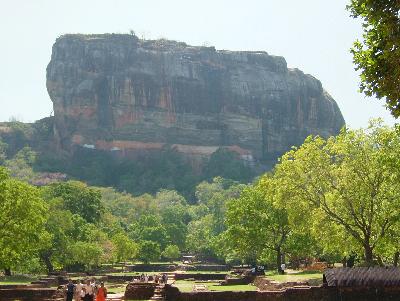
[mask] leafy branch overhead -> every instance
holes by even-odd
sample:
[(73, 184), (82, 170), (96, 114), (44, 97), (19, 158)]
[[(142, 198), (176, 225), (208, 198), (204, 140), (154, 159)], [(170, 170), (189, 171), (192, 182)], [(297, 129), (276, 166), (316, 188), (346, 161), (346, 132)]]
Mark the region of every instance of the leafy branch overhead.
[(368, 96), (374, 96), (380, 99), (385, 99), (387, 107), (395, 117), (400, 117), (400, 1), (396, 0), (352, 0), (350, 5), (346, 6), (353, 18), (361, 18), (364, 32), (362, 41), (355, 42), (351, 51), (355, 65), (357, 70), (361, 71), (360, 78), (360, 90)]

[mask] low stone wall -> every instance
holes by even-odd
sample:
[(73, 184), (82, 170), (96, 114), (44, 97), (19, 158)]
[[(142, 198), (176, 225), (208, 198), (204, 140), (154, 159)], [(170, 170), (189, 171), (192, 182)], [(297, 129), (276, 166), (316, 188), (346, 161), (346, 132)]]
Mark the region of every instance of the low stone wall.
[(139, 264), (129, 265), (125, 267), (130, 271), (137, 272), (143, 272), (158, 271), (162, 272), (175, 271), (177, 267), (178, 266), (174, 264), (170, 264), (166, 263), (167, 264)]
[(52, 288), (31, 288), (28, 287), (24, 288), (0, 288), (0, 301), (12, 301), (16, 300), (25, 301), (42, 301), (47, 299), (51, 299), (56, 293), (58, 289)]
[(266, 291), (281, 290), (289, 287), (293, 287), (306, 286), (306, 287), (311, 286), (319, 286), (321, 283), (317, 285), (310, 285), (309, 281), (295, 282), (282, 282), (274, 281), (264, 277), (256, 277), (253, 282), (254, 285), (261, 291)]
[(12, 289), (29, 288), (39, 288), (43, 287), (41, 285), (31, 284), (12, 284), (6, 285), (0, 284), (0, 289)]
[(237, 278), (229, 277), (222, 282), (221, 281), (221, 285), (245, 285), (251, 283), (254, 279), (254, 277), (241, 277)]
[(202, 280), (225, 280), (227, 274), (223, 273), (198, 273), (175, 273), (175, 280), (183, 280), (187, 279)]
[(339, 300), (344, 301), (361, 301), (374, 300), (385, 301), (400, 300), (400, 288), (373, 289), (365, 288), (352, 288), (340, 289), (333, 287), (298, 287), (288, 288), (278, 291), (245, 291), (241, 292), (237, 291), (222, 291), (192, 292), (181, 292), (175, 287), (167, 285), (166, 288), (166, 300), (171, 301), (256, 301), (335, 301)]
[[(106, 275), (105, 277), (99, 278), (103, 280), (101, 281), (112, 282), (127, 282), (140, 281), (140, 275)], [(149, 275), (148, 277), (148, 281), (153, 281), (154, 279), (154, 275)]]
[(255, 301), (256, 299), (257, 292), (253, 292), (249, 291), (245, 292), (233, 292), (228, 291), (224, 292), (199, 292), (181, 293), (179, 301), (237, 301)]
[(195, 265), (197, 264), (190, 266), (190, 269), (188, 270), (206, 271), (221, 271), (221, 272), (225, 271), (229, 271), (230, 269), (230, 267), (226, 265)]
[(148, 283), (132, 282), (127, 285), (125, 293), (125, 300), (149, 300), (154, 294), (155, 289), (157, 285), (158, 284), (152, 283)]
[(139, 278), (139, 276), (127, 275), (106, 275), (105, 280), (108, 282), (124, 282), (133, 281), (131, 280), (135, 279)]

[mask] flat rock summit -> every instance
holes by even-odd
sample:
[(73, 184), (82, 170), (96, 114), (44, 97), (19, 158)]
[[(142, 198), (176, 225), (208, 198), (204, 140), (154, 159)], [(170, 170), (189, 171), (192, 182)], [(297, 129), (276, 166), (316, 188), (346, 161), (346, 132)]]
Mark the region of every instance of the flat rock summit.
[(266, 52), (217, 50), (213, 47), (190, 46), (185, 43), (167, 40), (142, 40), (134, 35), (124, 34), (81, 35), (68, 34), (58, 38), (53, 47), (51, 60), (47, 68), (47, 89), (54, 106), (56, 138), (61, 149), (70, 150), (77, 145), (84, 147), (119, 152), (123, 154), (141, 151), (158, 150), (168, 146), (190, 156), (209, 156), (221, 147), (232, 150), (246, 160), (274, 160), (293, 145), (300, 145), (309, 134), (328, 136), (336, 134), (345, 123), (342, 115), (335, 101), (323, 88), (319, 80), (297, 69), (289, 69), (284, 58), (270, 55)]

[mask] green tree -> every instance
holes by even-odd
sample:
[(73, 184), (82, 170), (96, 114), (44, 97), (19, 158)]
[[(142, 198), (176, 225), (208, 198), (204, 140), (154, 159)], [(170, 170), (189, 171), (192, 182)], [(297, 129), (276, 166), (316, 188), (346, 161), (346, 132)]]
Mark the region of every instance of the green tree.
[(241, 194), (240, 198), (231, 200), (228, 205), (228, 210), (226, 216), (226, 222), (227, 226), (226, 237), (230, 243), (230, 247), (243, 261), (254, 264), (264, 257), (274, 255), (276, 260), (275, 262), (279, 273), (281, 270), (281, 261), (288, 237), (291, 233), (291, 230), (286, 209), (278, 207), (274, 204), (275, 190), (273, 179), (268, 176), (264, 176), (255, 186), (245, 189)]
[(139, 246), (129, 238), (126, 234), (122, 233), (117, 233), (112, 239), (112, 241), (115, 247), (116, 258), (118, 262), (125, 261), (129, 259), (135, 258), (138, 254), (138, 250)]
[(5, 161), (5, 166), (9, 169), (12, 176), (24, 181), (28, 182), (32, 182), (35, 178), (35, 174), (32, 167), (36, 160), (36, 153), (29, 147), (24, 147), (16, 153), (12, 159)]
[(126, 224), (138, 219), (142, 215), (148, 212), (156, 211), (158, 210), (153, 197), (149, 194), (145, 194), (137, 197), (135, 197), (128, 193), (124, 192), (117, 192), (114, 188), (98, 188), (101, 194), (101, 198), (104, 205), (112, 214), (121, 218)]
[(221, 148), (214, 152), (211, 156), (209, 161), (205, 167), (204, 175), (207, 179), (211, 179), (215, 177), (220, 176), (227, 179), (230, 179), (242, 182), (249, 182), (254, 175), (253, 171), (250, 166), (246, 165), (244, 161), (241, 159), (237, 153), (223, 148)]
[(207, 259), (211, 259), (216, 257), (213, 247), (213, 241), (215, 237), (213, 230), (214, 219), (212, 214), (208, 214), (199, 220), (194, 220), (188, 224), (188, 233), (186, 239), (186, 243), (187, 249), (191, 252), (196, 253), (200, 257)]
[(152, 261), (156, 261), (160, 259), (161, 253), (160, 245), (157, 243), (153, 241), (141, 241), (139, 244), (139, 259), (143, 261), (144, 263), (148, 263)]
[[(400, 150), (400, 139), (395, 130), (382, 126), (378, 123), (372, 123), (367, 130), (349, 130), (343, 129), (339, 135), (326, 140), (320, 137), (308, 137), (302, 146), (289, 152), (282, 157), (282, 162), (277, 166), (276, 171), (287, 194), (285, 201), (290, 203), (290, 211), (299, 221), (308, 222), (313, 221), (318, 226), (327, 229), (333, 227), (339, 230), (337, 235), (330, 237), (331, 241), (338, 238), (335, 242), (337, 250), (344, 249), (344, 241), (358, 250), (362, 250), (365, 262), (368, 266), (374, 263), (376, 247), (382, 243), (389, 231), (399, 223), (400, 213), (400, 188), (399, 184)], [(344, 240), (343, 232), (347, 236)]]
[(243, 189), (247, 186), (238, 182), (220, 177), (215, 177), (212, 182), (208, 182), (204, 181), (197, 185), (195, 194), (198, 201), (200, 205), (204, 204), (208, 207), (209, 211), (213, 216), (214, 235), (218, 235), (225, 230), (224, 221), (226, 208), (226, 204), (228, 200), (234, 198), (238, 198)]
[(7, 157), (7, 149), (8, 147), (7, 143), (3, 142), (0, 136), (0, 165), (3, 165), (4, 164)]
[(6, 274), (10, 274), (10, 269), (14, 268), (19, 263), (37, 253), (41, 245), (45, 235), (44, 226), (48, 214), (48, 210), (45, 202), (41, 199), (40, 194), (38, 189), (26, 183), (10, 178), (7, 172), (4, 168), (0, 167), (0, 262), (0, 268), (6, 269)]
[(130, 234), (131, 238), (135, 241), (151, 241), (157, 243), (162, 249), (167, 245), (168, 239), (166, 231), (163, 225), (159, 216), (154, 214), (147, 214), (140, 217), (138, 221), (130, 226)]
[(72, 260), (76, 263), (81, 264), (85, 267), (87, 271), (91, 271), (94, 266), (98, 266), (101, 262), (102, 257), (103, 253), (102, 247), (94, 243), (90, 242), (77, 241), (71, 246), (71, 250)]
[(168, 245), (162, 253), (162, 256), (167, 259), (171, 262), (173, 262), (173, 260), (178, 260), (181, 254), (181, 253), (178, 246), (174, 245)]
[(67, 182), (62, 182), (53, 184), (48, 187), (44, 194), (47, 199), (56, 198), (61, 198), (64, 202), (64, 208), (70, 211), (74, 214), (78, 214), (88, 222), (91, 223), (97, 223), (104, 211), (104, 206), (101, 201), (101, 195), (99, 191), (93, 188), (89, 187), (85, 183), (74, 181), (69, 181)]
[(164, 226), (168, 242), (168, 243), (176, 245), (182, 249), (185, 247), (185, 241), (187, 233), (187, 224), (190, 218), (187, 211), (187, 207), (179, 204), (167, 207), (160, 212), (163, 228)]
[(373, 95), (380, 99), (385, 97), (387, 106), (395, 117), (400, 116), (400, 21), (399, 10), (400, 12), (400, 2), (397, 0), (351, 0), (351, 4), (347, 7), (353, 18), (361, 18), (364, 32), (362, 41), (356, 41), (351, 51), (353, 55), (353, 59), (357, 70), (361, 71), (360, 77), (361, 79), (360, 88), (366, 95), (371, 96)]
[(187, 204), (185, 198), (176, 191), (174, 190), (167, 190), (163, 189), (158, 192), (157, 193), (154, 201), (156, 205), (161, 212), (168, 207), (178, 205), (186, 206)]
[(45, 223), (45, 228), (49, 235), (47, 238), (47, 242), (40, 251), (40, 258), (46, 266), (48, 272), (52, 272), (55, 268), (63, 268), (65, 265), (70, 263), (70, 259), (67, 251), (69, 247), (74, 241), (76, 238), (71, 235), (74, 228), (72, 214), (70, 211), (63, 209), (62, 199), (53, 199), (48, 201), (49, 211), (51, 213)]
[(7, 151), (7, 156), (10, 158), (14, 156), (18, 151), (25, 147), (29, 145), (32, 139), (34, 131), (32, 125), (27, 123), (24, 123), (16, 121), (5, 123), (5, 126), (10, 130), (1, 135), (4, 142), (8, 144)]

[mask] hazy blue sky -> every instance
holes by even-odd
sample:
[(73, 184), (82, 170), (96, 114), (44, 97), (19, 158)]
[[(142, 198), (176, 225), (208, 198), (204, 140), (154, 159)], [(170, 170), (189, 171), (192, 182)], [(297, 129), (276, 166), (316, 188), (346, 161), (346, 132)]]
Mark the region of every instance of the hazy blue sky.
[(355, 127), (365, 126), (371, 117), (383, 117), (388, 124), (394, 123), (389, 113), (382, 106), (383, 102), (369, 99), (358, 93), (358, 77), (354, 69), (349, 49), (354, 39), (361, 35), (360, 21), (351, 19), (345, 7), (349, 0), (245, 0), (197, 0), (62, 0), (0, 0), (0, 35), (1, 39), (0, 54), (0, 121), (7, 121), (12, 115), (23, 121), (32, 121), (50, 115), (53, 108), (45, 87), (45, 71), (51, 55), (51, 47), (57, 37), (65, 33), (127, 33), (132, 28), (138, 35), (153, 39), (161, 37), (183, 41), (195, 45), (210, 44), (219, 49), (242, 50), (264, 50), (271, 54), (285, 56), (289, 67), (296, 67), (318, 78), (326, 89), (338, 103), (348, 125)]

